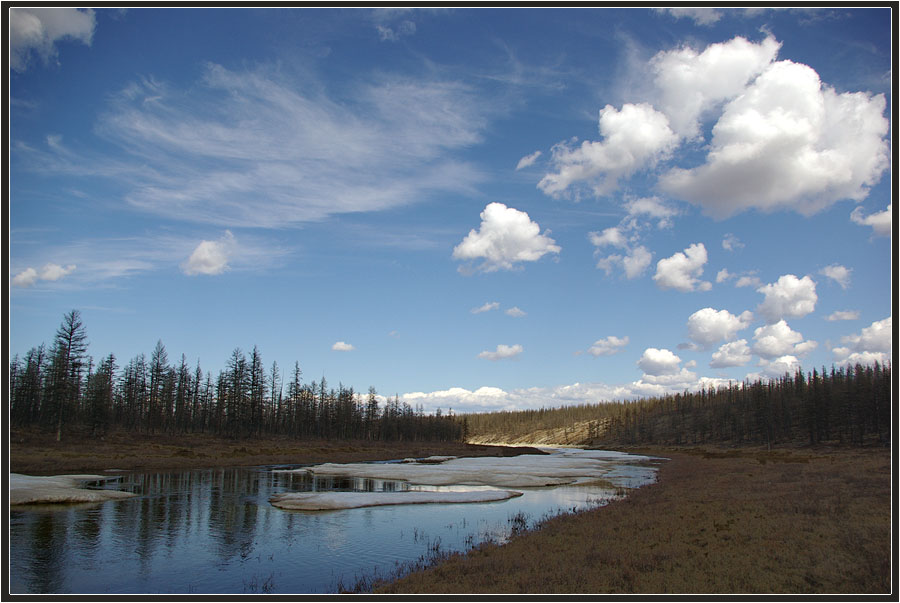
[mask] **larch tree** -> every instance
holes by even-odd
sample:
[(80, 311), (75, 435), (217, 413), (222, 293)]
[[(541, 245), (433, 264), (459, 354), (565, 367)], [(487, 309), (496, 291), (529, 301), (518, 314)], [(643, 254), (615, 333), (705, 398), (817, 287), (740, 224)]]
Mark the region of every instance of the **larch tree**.
[(63, 426), (68, 417), (76, 411), (81, 393), (82, 375), (88, 346), (86, 333), (79, 310), (72, 310), (65, 314), (63, 320), (56, 333), (50, 364), (48, 384), (48, 399), (52, 401), (52, 408), (48, 418), (55, 423), (57, 441), (61, 440)]

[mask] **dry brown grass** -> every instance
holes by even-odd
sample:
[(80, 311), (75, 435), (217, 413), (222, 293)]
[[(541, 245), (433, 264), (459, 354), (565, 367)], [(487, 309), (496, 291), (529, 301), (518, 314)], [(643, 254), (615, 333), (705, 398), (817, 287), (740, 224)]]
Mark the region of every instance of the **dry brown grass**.
[(11, 472), (38, 475), (44, 475), (103, 471), (108, 469), (131, 470), (158, 470), (281, 464), (306, 464), (326, 462), (353, 462), (439, 455), (477, 456), (520, 453), (519, 449), (471, 445), (458, 442), (396, 442), (305, 440), (269, 437), (255, 440), (234, 440), (202, 434), (172, 436), (160, 434), (152, 435), (127, 432), (114, 432), (101, 439), (84, 434), (69, 434), (60, 442), (55, 442), (55, 434), (36, 430), (13, 430), (10, 435), (9, 458)]
[(844, 450), (647, 450), (672, 459), (662, 464), (658, 483), (633, 491), (626, 499), (582, 514), (558, 517), (502, 546), (486, 545), (380, 588), (381, 593), (890, 593), (891, 584), (891, 482), (890, 451), (883, 448)]

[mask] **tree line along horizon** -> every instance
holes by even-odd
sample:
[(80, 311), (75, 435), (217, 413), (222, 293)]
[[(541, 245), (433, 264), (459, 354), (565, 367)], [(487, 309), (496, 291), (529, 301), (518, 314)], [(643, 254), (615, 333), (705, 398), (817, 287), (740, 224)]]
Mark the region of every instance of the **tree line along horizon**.
[(171, 366), (163, 341), (158, 341), (149, 359), (142, 352), (120, 369), (113, 354), (103, 357), (96, 366), (87, 352), (87, 334), (78, 309), (65, 314), (49, 350), (43, 344), (30, 350), (23, 360), (17, 354), (10, 363), (10, 420), (15, 426), (33, 426), (56, 431), (57, 441), (68, 428), (89, 429), (92, 435), (101, 435), (115, 427), (138, 432), (180, 434), (205, 433), (239, 439), (269, 435), (288, 435), (300, 438), (433, 441), (462, 440), (465, 436), (465, 421), (439, 412), (427, 416), (421, 406), (414, 407), (394, 396), (381, 405), (372, 386), (365, 397), (340, 384), (337, 390), (328, 386), (326, 378), (304, 384), (298, 361), (285, 384), (276, 361), (267, 370), (255, 345), (249, 357), (239, 348), (235, 348), (216, 378), (198, 366), (190, 368), (183, 353), (179, 364)]
[(587, 427), (587, 436), (569, 443), (594, 445), (726, 443), (736, 445), (800, 443), (890, 444), (892, 387), (890, 362), (816, 370), (805, 374), (802, 369), (767, 380), (735, 382), (716, 388), (623, 401), (610, 401), (553, 408), (454, 415), (439, 411), (427, 416), (420, 404), (415, 409), (396, 395), (381, 405), (374, 387), (364, 396), (350, 387), (329, 388), (326, 379), (304, 383), (298, 361), (285, 384), (276, 361), (266, 371), (256, 345), (248, 357), (237, 347), (215, 379), (198, 365), (190, 369), (183, 353), (177, 366), (169, 364), (166, 348), (159, 340), (149, 360), (141, 353), (120, 369), (111, 353), (96, 365), (87, 353), (87, 335), (78, 309), (65, 314), (49, 351), (44, 344), (29, 350), (23, 361), (18, 354), (10, 361), (9, 410), (12, 425), (55, 430), (58, 441), (68, 429), (89, 430), (93, 436), (115, 429), (176, 434), (204, 433), (238, 439), (275, 435), (299, 438), (435, 441), (464, 441), (470, 436), (522, 437), (543, 429), (572, 429), (577, 423)]

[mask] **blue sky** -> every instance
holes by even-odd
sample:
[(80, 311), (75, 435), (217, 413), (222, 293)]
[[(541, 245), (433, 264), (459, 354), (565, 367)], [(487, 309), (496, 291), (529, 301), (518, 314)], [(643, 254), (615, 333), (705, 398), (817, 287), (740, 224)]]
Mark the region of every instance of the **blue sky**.
[(132, 9), (17, 8), (10, 11), (9, 244), (9, 346), (12, 355), (51, 341), (65, 311), (80, 309), (95, 359), (114, 353), (120, 366), (163, 341), (172, 362), (185, 358), (215, 376), (236, 346), (288, 372), (298, 360), (306, 381), (322, 378), (422, 405), (456, 412), (557, 406), (666, 393), (840, 363), (891, 359), (891, 11), (887, 9), (768, 10), (764, 9)]

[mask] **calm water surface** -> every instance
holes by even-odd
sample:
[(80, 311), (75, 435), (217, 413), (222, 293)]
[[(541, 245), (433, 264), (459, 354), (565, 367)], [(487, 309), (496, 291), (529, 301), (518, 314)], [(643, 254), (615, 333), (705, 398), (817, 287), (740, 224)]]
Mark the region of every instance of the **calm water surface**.
[(351, 587), (361, 578), (390, 574), (405, 564), (414, 563), (434, 551), (463, 551), (487, 540), (502, 542), (526, 519), (529, 526), (549, 515), (597, 506), (616, 496), (616, 487), (637, 487), (655, 480), (656, 466), (652, 461), (644, 464), (618, 463), (609, 481), (548, 488), (517, 488), (524, 496), (495, 503), (403, 505), (321, 512), (289, 512), (274, 507), (267, 501), (272, 494), (294, 491), (331, 490), (381, 491), (410, 489), (407, 483), (365, 479), (333, 479), (274, 471), (269, 467), (199, 470), (168, 473), (128, 473), (105, 487), (136, 492), (137, 498), (76, 506), (53, 505), (18, 507), (10, 511), (10, 587), (12, 593), (172, 593), (335, 593), (340, 586)]

